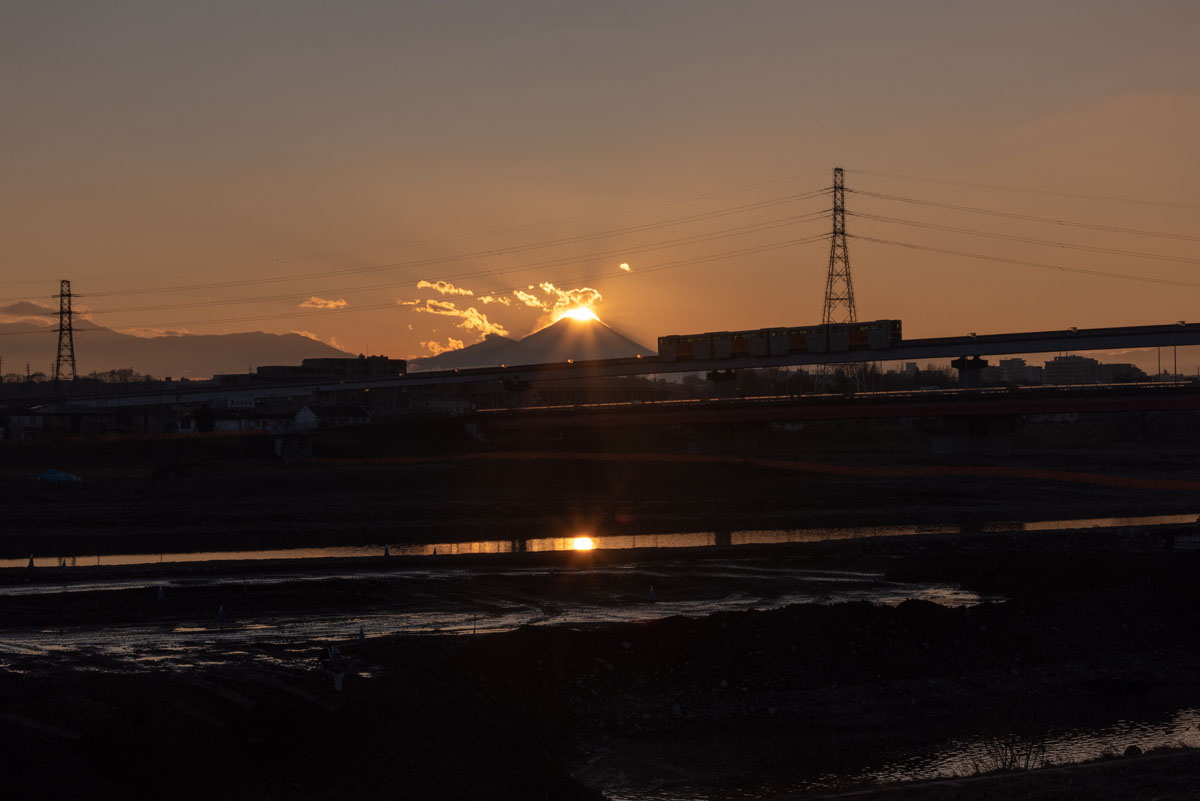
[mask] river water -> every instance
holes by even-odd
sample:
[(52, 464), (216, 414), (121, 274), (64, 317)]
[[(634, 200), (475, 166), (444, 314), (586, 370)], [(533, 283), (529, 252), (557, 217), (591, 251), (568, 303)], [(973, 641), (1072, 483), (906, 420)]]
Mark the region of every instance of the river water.
[(607, 535), (587, 531), (571, 532), (568, 536), (519, 540), (487, 540), (415, 544), (383, 543), (368, 545), (252, 550), (113, 554), (34, 554), (26, 558), (0, 559), (0, 569), (28, 567), (32, 557), (34, 567), (84, 567), (247, 560), (355, 558), (381, 556), (386, 552), (395, 556), (482, 555), (590, 549), (688, 548), (813, 542), (891, 536), (1006, 531), (1023, 531), (1027, 532), (1193, 523), (1197, 521), (1197, 513), (1150, 516), (1046, 520), (1029, 522), (999, 522), (971, 528), (948, 524), (755, 530), (627, 535)]
[[(721, 557), (722, 569), (736, 571), (746, 589), (705, 597), (658, 599), (652, 605), (607, 597), (581, 598), (549, 604), (537, 597), (473, 598), (456, 588), (483, 574), (530, 573), (501, 559), (493, 565), (463, 569), (438, 564), (434, 556), (599, 549), (666, 549), (824, 541), (886, 536), (964, 533), (960, 526), (932, 525), (621, 535), (578, 532), (558, 538), (386, 545), (392, 556), (431, 556), (429, 565), (372, 571), (359, 564), (307, 573), (303, 569), (245, 577), (193, 576), (162, 580), (166, 593), (190, 585), (319, 582), (383, 577), (422, 586), (415, 596), (426, 599), (402, 607), (300, 616), (277, 614), (257, 619), (106, 626), (66, 626), (36, 630), (0, 628), (0, 669), (20, 673), (23, 660), (65, 654), (99, 657), (111, 669), (137, 670), (152, 667), (184, 669), (246, 658), (291, 663), (311, 658), (303, 647), (292, 652), (292, 644), (406, 633), (464, 634), (506, 631), (526, 625), (567, 625), (635, 621), (675, 615), (698, 616), (715, 612), (858, 600), (893, 604), (914, 597), (949, 605), (974, 604), (984, 599), (952, 586), (893, 583), (877, 573), (805, 570)], [(690, 788), (684, 784), (650, 790), (607, 783), (601, 787), (614, 801), (719, 801), (766, 798), (784, 793), (839, 789), (851, 784), (881, 784), (968, 776), (1018, 757), (1034, 765), (1074, 763), (1120, 752), (1132, 744), (1142, 749), (1181, 745), (1200, 747), (1200, 710), (1188, 707), (1151, 717), (1128, 716), (1098, 724), (1001, 738), (990, 735), (967, 736), (921, 746), (852, 775), (813, 775), (786, 787), (732, 789)], [(367, 546), (184, 553), (34, 556), (35, 567), (267, 560), (383, 557), (383, 544)], [(1194, 523), (1195, 513), (1121, 518), (1069, 519), (993, 524), (968, 531), (1048, 531)], [(0, 596), (129, 589), (154, 592), (159, 582), (146, 577), (57, 583), (49, 570), (46, 582), (0, 586)], [(658, 556), (644, 562), (596, 569), (636, 573), (640, 584), (651, 586), (661, 571), (712, 570), (712, 564), (682, 566)], [(781, 570), (788, 573), (789, 592), (781, 595), (756, 590), (778, 584)], [(0, 568), (26, 569), (29, 559), (0, 560)], [(455, 583), (454, 592), (443, 596), (427, 588)]]

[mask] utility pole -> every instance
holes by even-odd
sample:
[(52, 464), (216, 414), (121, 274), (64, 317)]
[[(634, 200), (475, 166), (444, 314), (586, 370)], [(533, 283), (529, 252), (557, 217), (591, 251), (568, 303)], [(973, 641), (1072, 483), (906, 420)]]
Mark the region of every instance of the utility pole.
[(833, 201), (833, 227), (829, 262), (822, 320), (822, 324), (856, 322), (856, 313), (848, 253), (845, 225), (845, 197), (843, 168), (834, 168)]
[(56, 389), (64, 370), (64, 361), (69, 369), (71, 380), (76, 379), (76, 362), (73, 338), (73, 320), (72, 297), (69, 280), (60, 280), (60, 303), (58, 333), (58, 348), (56, 360), (54, 367), (54, 380)]

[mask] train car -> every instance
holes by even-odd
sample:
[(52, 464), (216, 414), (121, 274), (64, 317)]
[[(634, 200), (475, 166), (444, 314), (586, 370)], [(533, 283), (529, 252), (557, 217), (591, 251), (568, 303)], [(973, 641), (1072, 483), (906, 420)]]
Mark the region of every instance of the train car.
[(876, 349), (887, 349), (900, 344), (902, 340), (902, 326), (900, 320), (883, 320), (875, 322), (871, 331), (870, 347)]
[(780, 356), (789, 354), (841, 352), (853, 350), (885, 350), (899, 344), (902, 338), (901, 320), (878, 320), (876, 321), (725, 332), (712, 332), (700, 334), (663, 336), (659, 338), (659, 360), (668, 362), (692, 359), (707, 360), (754, 356)]
[(715, 332), (711, 334), (711, 358), (716, 359), (725, 359), (729, 358), (733, 355), (732, 348), (732, 332)]
[(788, 353), (803, 353), (807, 352), (820, 353), (829, 351), (829, 344), (827, 326), (810, 326), (808, 327), (797, 327), (787, 329), (789, 346)]
[(760, 329), (760, 330), (749, 332), (749, 354), (752, 356), (766, 356), (770, 354), (769, 342), (770, 338), (770, 329)]
[(839, 352), (848, 350), (887, 349), (900, 342), (900, 320), (880, 320), (879, 321), (832, 324), (825, 327), (828, 333), (828, 351)]
[(738, 331), (731, 333), (731, 355), (735, 357), (740, 356), (750, 356), (750, 347), (751, 331)]
[(768, 355), (786, 355), (789, 351), (789, 339), (788, 330), (783, 328), (774, 328), (772, 329), (766, 329), (768, 344)]

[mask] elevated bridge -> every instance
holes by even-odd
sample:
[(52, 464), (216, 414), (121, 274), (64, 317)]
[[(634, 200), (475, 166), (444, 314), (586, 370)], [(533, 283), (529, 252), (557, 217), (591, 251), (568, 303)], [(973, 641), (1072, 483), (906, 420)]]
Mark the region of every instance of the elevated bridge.
[(862, 362), (960, 359), (979, 367), (978, 356), (1179, 346), (1200, 344), (1200, 323), (1180, 323), (1165, 325), (1060, 330), (902, 340), (889, 348), (762, 356), (743, 355), (719, 359), (663, 361), (654, 356), (587, 361), (577, 361), (422, 372), (387, 378), (334, 380), (330, 379), (248, 384), (243, 386), (193, 386), (161, 385), (151, 390), (132, 390), (128, 393), (74, 399), (101, 407), (195, 404), (218, 401), (251, 404), (260, 399), (310, 396), (327, 392), (374, 389), (380, 387), (410, 387), (496, 381), (515, 388), (540, 380), (598, 378)]

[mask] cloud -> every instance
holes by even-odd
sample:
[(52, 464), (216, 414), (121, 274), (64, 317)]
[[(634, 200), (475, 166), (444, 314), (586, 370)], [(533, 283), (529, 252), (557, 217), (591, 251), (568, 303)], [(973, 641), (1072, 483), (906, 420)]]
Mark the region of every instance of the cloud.
[(513, 293), (519, 300), (527, 306), (543, 310), (547, 310), (547, 305), (537, 296), (522, 290), (514, 290)]
[(421, 341), (421, 347), (426, 348), (435, 356), (448, 351), (459, 350), (464, 347), (464, 342), (453, 338), (448, 338), (446, 347), (435, 341)]
[[(0, 306), (0, 320), (7, 322), (28, 322), (42, 324), (54, 324), (59, 312), (58, 307), (31, 300), (21, 300)], [(90, 308), (74, 301), (72, 308), (73, 317), (78, 320), (92, 320), (92, 312)]]
[(486, 295), (488, 296), (482, 296), (478, 298), (480, 302), (486, 304), (495, 303), (499, 303), (506, 306), (510, 306), (512, 301), (508, 298), (503, 296)]
[(17, 317), (52, 317), (58, 314), (58, 309), (33, 301), (24, 300), (0, 306), (0, 315), (5, 315)]
[(312, 295), (310, 299), (299, 304), (299, 308), (308, 308), (330, 310), (348, 307), (348, 302), (343, 299), (333, 300), (323, 299)]
[(332, 336), (326, 339), (315, 333), (305, 330), (299, 330), (293, 329), (288, 333), (296, 334), (316, 341), (325, 343), (336, 349), (345, 351), (346, 349), (340, 341), (336, 337)]
[(419, 301), (413, 302), (396, 301), (402, 305), (412, 305), (414, 311), (458, 318), (457, 327), (473, 331), (479, 331), (481, 339), (488, 334), (498, 334), (506, 337), (509, 333), (501, 324), (490, 321), (487, 316), (474, 307), (459, 309), (454, 302), (427, 299), (422, 306)]
[(420, 280), (417, 285), (417, 289), (430, 288), (444, 295), (454, 295), (473, 296), (474, 292), (465, 288), (456, 287), (447, 281), (441, 280), (432, 283), (425, 280)]
[(622, 263), (619, 265), (619, 269), (625, 272), (630, 272), (632, 267), (627, 263)]
[(136, 327), (132, 328), (124, 328), (120, 329), (121, 333), (127, 334), (143, 338), (170, 337), (176, 337), (185, 335), (191, 333), (187, 328), (175, 329)]
[(539, 285), (543, 292), (551, 296), (551, 300), (544, 308), (548, 308), (553, 318), (557, 319), (563, 312), (576, 308), (585, 308), (590, 309), (602, 300), (602, 295), (598, 290), (588, 287), (566, 290), (560, 289), (550, 282), (544, 282)]

